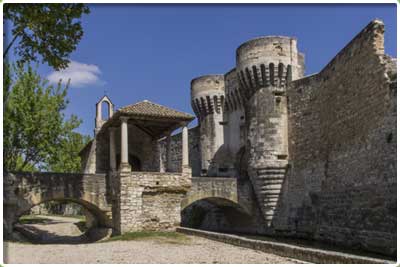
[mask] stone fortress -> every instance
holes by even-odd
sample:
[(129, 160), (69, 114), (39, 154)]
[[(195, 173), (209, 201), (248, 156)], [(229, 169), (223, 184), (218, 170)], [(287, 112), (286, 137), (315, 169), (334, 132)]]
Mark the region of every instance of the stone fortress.
[[(106, 95), (97, 103), (95, 137), (81, 152), (82, 174), (33, 173), (6, 173), (4, 181), (5, 232), (10, 234), (18, 217), (35, 205), (51, 200), (68, 200), (86, 207), (88, 220), (94, 226), (112, 228), (116, 234), (142, 230), (172, 230), (178, 225), (217, 231), (272, 235), (308, 239), (395, 256), (396, 252), (396, 143), (396, 99), (397, 81), (396, 60), (384, 53), (384, 23), (374, 19), (330, 61), (319, 73), (304, 77), (305, 57), (297, 48), (297, 40), (291, 37), (275, 36), (260, 37), (244, 43), (236, 50), (236, 66), (226, 74), (201, 76), (191, 81), (191, 104), (198, 121), (198, 126), (188, 129), (193, 116), (145, 100), (122, 108), (114, 112), (113, 103)], [(109, 118), (101, 118), (103, 102), (108, 105)], [(183, 130), (177, 134), (172, 134), (178, 127)]]
[[(200, 124), (189, 130), (190, 162), (194, 177), (236, 177), (241, 187), (249, 183), (257, 207), (250, 220), (242, 216), (235, 216), (220, 205), (198, 202), (192, 204), (190, 212), (183, 213), (183, 222), (199, 228), (219, 231), (264, 233), (326, 241), (350, 247), (357, 247), (394, 255), (396, 248), (396, 60), (384, 54), (384, 23), (374, 19), (318, 73), (304, 77), (305, 55), (298, 51), (296, 38), (280, 36), (269, 36), (257, 38), (243, 43), (236, 51), (236, 67), (224, 74), (206, 75), (191, 80), (191, 104)], [(174, 152), (179, 155), (181, 136), (172, 136)], [(203, 214), (203, 221), (190, 224), (190, 217), (198, 213)], [(179, 157), (172, 156), (174, 162), (168, 166), (179, 166)], [(165, 152), (168, 142), (164, 141), (163, 146)]]

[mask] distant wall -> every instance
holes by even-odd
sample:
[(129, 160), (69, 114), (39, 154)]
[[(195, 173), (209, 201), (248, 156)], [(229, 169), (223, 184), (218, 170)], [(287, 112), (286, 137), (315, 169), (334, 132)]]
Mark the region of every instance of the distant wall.
[(344, 48), (319, 74), (311, 76), (292, 82), (287, 92), (289, 105), (289, 169), (280, 203), (280, 211), (275, 220), (276, 230), (286, 234), (308, 237), (348, 246), (394, 255), (396, 248), (396, 83), (391, 72), (395, 71), (394, 61), (384, 54), (384, 24), (379, 21), (373, 21)]
[[(199, 127), (198, 126), (188, 130), (189, 148), (189, 163), (192, 169), (193, 176), (200, 176), (201, 167), (200, 144), (199, 145), (200, 139)], [(182, 137), (181, 132), (172, 136), (171, 137), (171, 167), (171, 172), (181, 172), (182, 152)], [(167, 165), (166, 150), (166, 139), (162, 139), (159, 143), (161, 168), (162, 171), (165, 171)]]

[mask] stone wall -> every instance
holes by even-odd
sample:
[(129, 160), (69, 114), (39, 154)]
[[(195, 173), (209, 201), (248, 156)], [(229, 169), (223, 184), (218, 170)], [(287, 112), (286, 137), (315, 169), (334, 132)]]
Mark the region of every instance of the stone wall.
[(289, 169), (280, 203), (281, 207), (280, 212), (276, 217), (276, 229), (284, 234), (317, 239), (343, 245), (394, 255), (396, 248), (396, 86), (391, 73), (395, 70), (394, 62), (384, 54), (384, 27), (381, 21), (373, 21), (344, 48), (320, 73), (292, 82), (287, 92), (289, 105)]
[(189, 175), (184, 173), (168, 173), (146, 172), (134, 172), (130, 173), (115, 173), (113, 176), (113, 196), (114, 225), (118, 233), (124, 233), (133, 231), (152, 230), (174, 230), (180, 223), (180, 202), (190, 188), (191, 183)]

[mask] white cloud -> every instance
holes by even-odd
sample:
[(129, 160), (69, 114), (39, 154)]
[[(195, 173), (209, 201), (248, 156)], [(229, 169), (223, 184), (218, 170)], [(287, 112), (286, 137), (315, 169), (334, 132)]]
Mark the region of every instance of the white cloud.
[(59, 71), (55, 71), (49, 74), (46, 78), (52, 83), (58, 83), (61, 79), (63, 84), (66, 84), (70, 78), (70, 86), (75, 87), (83, 87), (94, 84), (103, 83), (98, 76), (102, 73), (97, 65), (87, 64), (74, 61), (70, 61), (70, 62), (67, 68)]

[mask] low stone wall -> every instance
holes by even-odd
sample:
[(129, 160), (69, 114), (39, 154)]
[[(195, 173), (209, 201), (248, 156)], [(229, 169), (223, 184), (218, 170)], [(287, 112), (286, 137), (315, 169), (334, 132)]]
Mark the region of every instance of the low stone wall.
[(386, 260), (373, 258), (348, 254), (344, 253), (304, 247), (275, 242), (267, 241), (254, 240), (247, 238), (229, 234), (218, 233), (181, 227), (177, 228), (177, 232), (204, 237), (217, 241), (248, 248), (263, 251), (263, 252), (275, 254), (280, 256), (293, 258), (309, 262), (323, 264), (381, 264), (396, 263)]
[(164, 230), (162, 231), (174, 230), (180, 223), (180, 204), (182, 199), (191, 186), (191, 181), (188, 173), (169, 173), (147, 172), (133, 172), (129, 173), (121, 173), (114, 176), (115, 181), (112, 186), (118, 186), (112, 191), (115, 192), (113, 210), (114, 208), (114, 224), (118, 232), (123, 233), (134, 231), (153, 230)]

